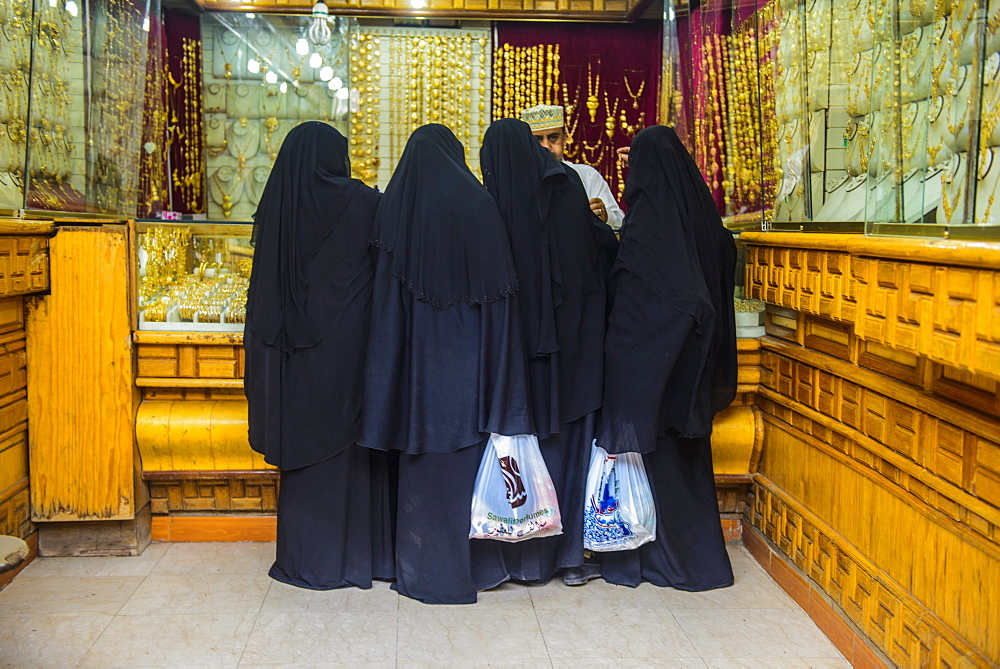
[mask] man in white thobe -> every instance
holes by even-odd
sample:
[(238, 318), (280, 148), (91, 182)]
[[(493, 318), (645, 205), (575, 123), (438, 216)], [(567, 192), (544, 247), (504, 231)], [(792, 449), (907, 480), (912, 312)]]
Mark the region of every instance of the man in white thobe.
[(556, 158), (574, 169), (580, 177), (590, 202), (591, 210), (602, 220), (616, 230), (620, 227), (624, 215), (617, 203), (608, 184), (599, 172), (589, 165), (573, 163), (564, 160), (564, 151), (567, 138), (564, 117), (564, 107), (555, 105), (539, 105), (524, 110), (521, 115), (522, 120), (529, 124), (532, 132), (542, 146), (554, 154)]

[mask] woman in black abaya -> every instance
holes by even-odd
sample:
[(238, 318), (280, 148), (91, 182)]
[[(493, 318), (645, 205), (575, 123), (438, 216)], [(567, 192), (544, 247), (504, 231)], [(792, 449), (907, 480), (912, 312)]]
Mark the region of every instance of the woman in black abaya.
[(358, 447), (355, 442), (360, 425), (363, 373), (371, 305), (373, 266), (369, 240), (379, 194), (350, 176), (346, 138), (329, 125), (313, 121), (293, 128), (285, 138), (254, 217), (254, 258), (247, 303), (244, 342), (246, 361), (244, 386), (248, 404), (249, 441), (252, 448), (281, 470), (276, 560), (269, 573), (274, 579), (300, 587), (323, 590), (351, 586), (371, 588), (372, 579), (393, 577), (386, 454)]
[(733, 575), (725, 547), (715, 495), (710, 439), (714, 414), (728, 405), (736, 394), (736, 362), (733, 293), (735, 246), (730, 232), (725, 229), (702, 175), (672, 128), (657, 125), (639, 132), (631, 146), (625, 198), (629, 208), (621, 230), (621, 245), (611, 276), (614, 297), (605, 344), (605, 392), (597, 443), (611, 453), (642, 452), (656, 505), (657, 517), (656, 540), (636, 550), (601, 554), (603, 577), (611, 583), (634, 586), (643, 581), (695, 592), (732, 585)]
[(359, 443), (372, 448), (400, 451), (396, 535), (396, 587), (400, 594), (426, 603), (447, 604), (475, 603), (477, 590), (492, 587), (507, 579), (497, 542), (469, 539), (473, 485), (489, 433), (512, 435), (533, 433), (528, 406), (527, 374), (516, 298), (517, 283), (508, 238), (495, 202), (466, 166), (463, 147), (448, 128), (433, 123), (414, 130), (386, 189), (377, 212), (372, 242), (380, 251), (376, 261), (372, 324), (367, 363), (364, 420)]
[(496, 200), (509, 235), (520, 286), (518, 300), (529, 364), (532, 415), (543, 455), (558, 496), (563, 525), (563, 535), (503, 545), (506, 567), (511, 578), (532, 582), (547, 582), (558, 569), (574, 569), (583, 566), (583, 498), (595, 423), (594, 412), (600, 406), (603, 377), (603, 345), (605, 321), (605, 298), (603, 272), (594, 238), (592, 216), (583, 186), (575, 172), (554, 159), (551, 153), (539, 145), (527, 124), (514, 118), (495, 121), (486, 132), (480, 155), (485, 185)]

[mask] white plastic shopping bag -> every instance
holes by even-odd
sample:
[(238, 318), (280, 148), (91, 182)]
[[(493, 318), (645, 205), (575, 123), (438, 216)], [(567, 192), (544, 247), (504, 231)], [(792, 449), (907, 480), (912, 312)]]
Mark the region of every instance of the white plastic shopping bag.
[(485, 450), (476, 479), (472, 504), (470, 538), (491, 539), (514, 542), (535, 538), (562, 534), (561, 517), (554, 487), (539, 449), (537, 438), (532, 435), (505, 436), (493, 434)]
[(599, 552), (631, 550), (655, 539), (656, 512), (641, 453), (628, 453), (610, 455), (594, 442), (587, 482), (584, 515), (584, 544), (586, 549)]

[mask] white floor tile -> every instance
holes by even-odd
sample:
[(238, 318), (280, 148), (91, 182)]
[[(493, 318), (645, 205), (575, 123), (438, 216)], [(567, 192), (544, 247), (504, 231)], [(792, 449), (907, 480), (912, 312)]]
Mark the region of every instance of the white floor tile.
[(264, 613), (259, 615), (242, 657), (242, 662), (250, 664), (278, 664), (384, 662), (394, 662), (396, 658), (396, 611), (376, 611), (370, 612), (346, 611), (342, 612), (302, 613)]
[(0, 592), (0, 618), (7, 616), (70, 614), (116, 614), (144, 580), (142, 576), (114, 577), (110, 576), (96, 577), (66, 577), (50, 576), (37, 578), (21, 575)]
[(801, 609), (674, 609), (673, 615), (703, 658), (842, 658), (840, 652)]
[(117, 616), (100, 636), (80, 664), (84, 667), (125, 667), (177, 665), (191, 665), (221, 667), (236, 667), (254, 625), (254, 615), (225, 613), (210, 614)]
[(0, 620), (0, 666), (49, 667), (71, 667), (80, 662), (99, 636), (112, 621), (113, 616), (102, 614), (29, 616), (6, 617)]
[(479, 603), (467, 606), (428, 606), (400, 596), (383, 582), (368, 590), (310, 591), (275, 582), (266, 575), (274, 554), (274, 543), (155, 544), (137, 558), (44, 558), (37, 560), (0, 593), (0, 666), (68, 666), (381, 667), (689, 667), (693, 668), (754, 667), (837, 669), (850, 665), (801, 609), (777, 586), (742, 546), (728, 547), (736, 578), (735, 586), (706, 593), (690, 593), (644, 584), (637, 588), (614, 586), (598, 580), (579, 587), (567, 587), (558, 579), (539, 587), (508, 583), (479, 595)]
[(518, 664), (528, 660), (548, 658), (545, 642), (533, 611), (529, 608), (521, 610), (499, 609), (479, 609), (474, 604), (462, 608), (427, 606), (418, 611), (399, 610), (398, 661), (403, 662), (431, 662), (443, 660), (454, 662), (471, 661), (485, 663)]
[(647, 609), (630, 609), (604, 605), (585, 608), (536, 610), (550, 657), (555, 660), (595, 661), (617, 661), (623, 658), (695, 658), (700, 656), (668, 610)]

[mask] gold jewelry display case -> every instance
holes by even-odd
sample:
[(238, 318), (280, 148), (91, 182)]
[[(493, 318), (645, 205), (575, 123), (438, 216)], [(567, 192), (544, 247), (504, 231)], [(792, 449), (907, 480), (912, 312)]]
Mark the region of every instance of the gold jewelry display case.
[(694, 65), (675, 84), (681, 90), (703, 90), (680, 118), (701, 168), (723, 194), (728, 215), (778, 230), (846, 230), (879, 234), (991, 237), (1000, 229), (1000, 171), (1000, 2), (993, 0), (779, 0), (737, 2), (707, 2), (674, 25), (677, 58), (689, 58)]
[(135, 226), (136, 246), (134, 255), (137, 281), (136, 307), (138, 331), (185, 332), (224, 332), (243, 333), (246, 297), (252, 263), (251, 224), (199, 222), (177, 223), (158, 221), (136, 221)]
[[(0, 210), (36, 210), (127, 215), (135, 215), (142, 151), (143, 111), (150, 19), (159, 15), (159, 1), (138, 4), (119, 0), (64, 0), (45, 2), (6, 0), (0, 4)], [(147, 152), (163, 156), (163, 147), (153, 146)]]

